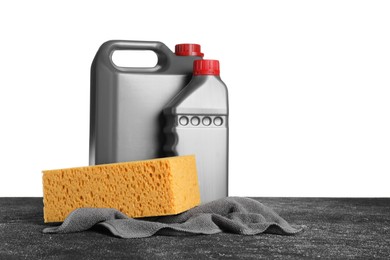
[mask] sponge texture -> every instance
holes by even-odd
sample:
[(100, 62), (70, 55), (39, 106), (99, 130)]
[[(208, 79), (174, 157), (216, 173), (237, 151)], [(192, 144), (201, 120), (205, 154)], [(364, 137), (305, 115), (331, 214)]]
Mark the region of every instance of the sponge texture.
[(165, 158), (143, 161), (110, 164), (64, 169), (43, 171), (44, 217), (44, 222), (62, 222), (70, 212), (77, 208), (84, 207), (114, 208), (124, 213), (130, 217), (145, 217), (177, 214), (196, 206), (200, 204), (200, 196), (196, 168), (195, 157), (191, 155)]

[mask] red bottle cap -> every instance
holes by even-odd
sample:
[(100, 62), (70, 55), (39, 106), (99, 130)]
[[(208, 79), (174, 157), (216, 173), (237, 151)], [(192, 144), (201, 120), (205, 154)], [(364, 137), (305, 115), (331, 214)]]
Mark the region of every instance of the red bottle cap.
[(178, 56), (198, 56), (203, 57), (204, 55), (205, 54), (201, 53), (201, 46), (198, 44), (177, 44), (175, 47), (175, 54)]
[(193, 71), (193, 75), (214, 75), (219, 76), (220, 74), (219, 60), (195, 60), (194, 63)]

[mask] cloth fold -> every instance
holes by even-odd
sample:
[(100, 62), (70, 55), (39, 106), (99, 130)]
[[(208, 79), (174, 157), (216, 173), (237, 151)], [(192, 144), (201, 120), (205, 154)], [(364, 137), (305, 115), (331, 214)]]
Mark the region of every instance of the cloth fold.
[(99, 225), (105, 227), (114, 235), (121, 238), (140, 238), (152, 236), (156, 234), (161, 235), (175, 235), (214, 234), (222, 232), (232, 233), (246, 235), (254, 235), (262, 233), (267, 233), (283, 235), (293, 235), (302, 231), (304, 227), (293, 227), (270, 208), (253, 199), (241, 197), (227, 197), (202, 205), (196, 207), (177, 215), (137, 219), (127, 217), (126, 215), (115, 209), (109, 208), (79, 208), (70, 213), (63, 223), (60, 226), (44, 228), (43, 233), (68, 233), (85, 231), (91, 228), (95, 225)]

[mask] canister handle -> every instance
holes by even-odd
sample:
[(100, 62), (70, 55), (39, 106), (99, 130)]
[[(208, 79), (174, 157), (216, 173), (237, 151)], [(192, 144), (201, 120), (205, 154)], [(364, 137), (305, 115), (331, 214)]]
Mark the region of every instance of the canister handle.
[[(139, 41), (117, 40), (111, 40), (103, 43), (98, 52), (103, 52), (99, 56), (105, 59), (105, 63), (110, 65), (116, 69), (120, 71), (127, 72), (140, 72), (138, 73), (147, 72), (155, 72), (159, 71), (166, 70), (170, 63), (172, 56), (174, 56), (173, 52), (164, 44), (162, 42), (154, 41)], [(158, 60), (156, 66), (152, 67), (122, 67), (115, 65), (112, 59), (113, 52), (117, 50), (147, 50), (155, 52)]]

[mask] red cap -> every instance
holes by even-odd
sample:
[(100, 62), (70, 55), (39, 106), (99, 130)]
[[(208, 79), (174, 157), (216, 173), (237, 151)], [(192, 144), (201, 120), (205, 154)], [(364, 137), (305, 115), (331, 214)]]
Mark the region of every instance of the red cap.
[(219, 61), (217, 60), (195, 60), (194, 63), (193, 71), (193, 75), (214, 75), (219, 76), (220, 74)]
[(198, 56), (203, 57), (204, 55), (205, 54), (201, 53), (201, 46), (198, 44), (177, 44), (175, 47), (175, 54), (178, 56)]

